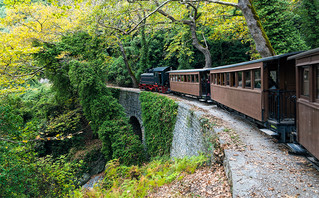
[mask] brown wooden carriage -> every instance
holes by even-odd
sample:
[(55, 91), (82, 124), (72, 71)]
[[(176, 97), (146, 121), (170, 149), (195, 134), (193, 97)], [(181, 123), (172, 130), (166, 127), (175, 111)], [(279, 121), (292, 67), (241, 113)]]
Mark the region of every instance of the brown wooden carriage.
[(289, 57), (288, 60), (295, 60), (296, 67), (297, 101), (297, 138), (298, 142), (302, 145), (319, 160), (319, 48), (317, 48)]
[(209, 94), (210, 94), (209, 77), (209, 70), (205, 69), (191, 69), (189, 70), (179, 70), (169, 71), (170, 87), (171, 91), (173, 92), (190, 95), (195, 96), (198, 98), (210, 99)]
[(294, 130), (295, 125), (294, 121), (295, 115), (295, 76), (294, 61), (287, 61), (287, 57), (296, 53), (290, 53), (281, 55), (230, 65), (212, 68), (210, 72), (211, 86), (211, 98), (218, 103), (250, 117), (262, 124), (266, 125), (267, 127), (280, 134), (281, 140), (286, 142), (289, 134)]

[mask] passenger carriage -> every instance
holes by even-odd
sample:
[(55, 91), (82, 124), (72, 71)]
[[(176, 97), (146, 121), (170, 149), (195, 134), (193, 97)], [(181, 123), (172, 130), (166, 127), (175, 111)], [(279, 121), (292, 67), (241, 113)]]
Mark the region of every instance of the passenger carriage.
[(255, 121), (278, 133), (282, 142), (293, 141), (293, 133), (295, 126), (295, 96), (296, 92), (295, 85), (295, 75), (294, 62), (291, 60), (287, 60), (287, 57), (297, 53), (290, 53), (281, 55), (230, 65), (217, 67), (210, 70), (211, 86), (211, 98), (221, 105), (225, 106), (243, 114), (251, 118)]
[(306, 148), (313, 155), (319, 160), (319, 48), (317, 48), (289, 57), (288, 60), (295, 60), (296, 68), (297, 106), (296, 104), (297, 110), (297, 138), (298, 142)]
[(197, 97), (198, 99), (205, 100), (205, 101), (210, 99), (210, 87), (209, 70), (207, 69), (191, 69), (189, 70), (179, 70), (169, 71), (170, 86), (170, 90), (175, 93), (189, 95)]

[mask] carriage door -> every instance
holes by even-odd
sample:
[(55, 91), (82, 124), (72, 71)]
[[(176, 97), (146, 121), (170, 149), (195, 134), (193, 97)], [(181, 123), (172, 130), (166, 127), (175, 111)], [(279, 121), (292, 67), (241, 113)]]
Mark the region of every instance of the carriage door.
[(201, 92), (202, 97), (206, 97), (210, 92), (209, 76), (209, 73), (207, 72), (202, 72), (200, 73), (201, 79), (201, 86), (202, 94)]
[(295, 78), (295, 70), (292, 65), (287, 64), (283, 64), (274, 68), (269, 68), (268, 79), (268, 90), (269, 114), (268, 118), (274, 120), (280, 123), (283, 121), (294, 121), (295, 115), (295, 98), (296, 100), (295, 92), (295, 88), (291, 88), (290, 84), (294, 82)]
[(157, 84), (162, 85), (162, 74), (160, 72), (158, 73), (159, 83)]

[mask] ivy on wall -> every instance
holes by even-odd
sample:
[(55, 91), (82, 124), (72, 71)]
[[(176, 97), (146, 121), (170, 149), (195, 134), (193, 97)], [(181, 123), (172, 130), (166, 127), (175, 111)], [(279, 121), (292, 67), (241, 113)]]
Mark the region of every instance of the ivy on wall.
[(172, 143), (174, 126), (175, 126), (177, 113), (178, 105), (175, 101), (159, 94), (150, 92), (141, 92), (140, 97), (141, 104), (142, 110), (142, 118), (145, 129), (145, 141), (147, 148), (147, 152), (150, 157), (169, 155)]

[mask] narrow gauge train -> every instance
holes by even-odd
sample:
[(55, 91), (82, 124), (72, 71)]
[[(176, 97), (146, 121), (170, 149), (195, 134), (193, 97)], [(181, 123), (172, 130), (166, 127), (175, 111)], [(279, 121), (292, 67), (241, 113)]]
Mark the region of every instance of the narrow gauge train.
[[(174, 93), (190, 95), (209, 102), (213, 101), (220, 106), (239, 113), (259, 124), (277, 133), (281, 142), (298, 142), (308, 150), (314, 156), (319, 160), (319, 61), (319, 48), (302, 53), (296, 52), (230, 65), (206, 69), (177, 70), (160, 73), (162, 76), (166, 75), (169, 80), (167, 87)], [(156, 85), (155, 83), (160, 81), (154, 81), (151, 85)], [(143, 78), (143, 74), (140, 81), (144, 83)], [(140, 85), (141, 89), (146, 85)]]

